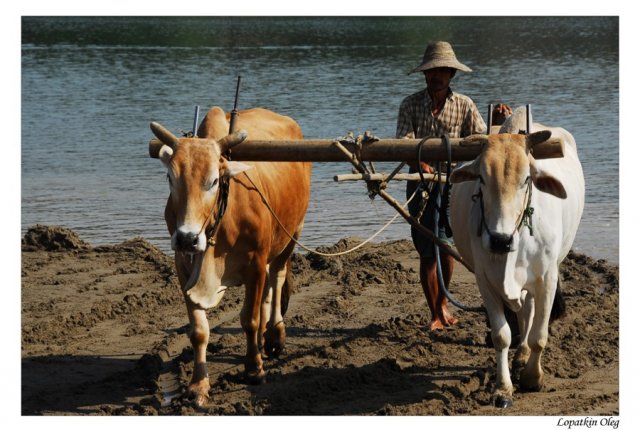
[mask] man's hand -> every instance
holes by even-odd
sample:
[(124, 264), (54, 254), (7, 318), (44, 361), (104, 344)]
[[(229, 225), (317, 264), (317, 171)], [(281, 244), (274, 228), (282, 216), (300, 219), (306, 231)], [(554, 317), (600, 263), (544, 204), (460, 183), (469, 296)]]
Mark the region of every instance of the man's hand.
[(432, 174), (434, 171), (432, 167), (427, 163), (423, 161), (420, 161), (420, 166), (423, 173)]
[(495, 106), (492, 115), (492, 125), (502, 125), (507, 118), (512, 115), (512, 111), (511, 107), (505, 104), (500, 103)]
[[(423, 173), (431, 174), (435, 171), (434, 170), (429, 164), (423, 161), (420, 161), (420, 166)], [(411, 132), (402, 138), (405, 139), (415, 139), (415, 135), (414, 132)], [(412, 161), (407, 163), (413, 170), (417, 171), (417, 163)]]

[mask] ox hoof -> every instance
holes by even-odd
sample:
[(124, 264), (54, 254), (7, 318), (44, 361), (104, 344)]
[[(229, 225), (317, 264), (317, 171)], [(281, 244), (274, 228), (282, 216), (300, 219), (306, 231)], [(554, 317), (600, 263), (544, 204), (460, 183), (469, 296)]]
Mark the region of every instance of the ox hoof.
[(502, 395), (496, 395), (493, 401), (494, 405), (496, 408), (505, 409), (510, 408), (513, 406), (513, 402), (511, 398), (506, 397)]
[(272, 358), (278, 358), (284, 350), (285, 342), (286, 337), (284, 327), (284, 323), (281, 323), (268, 327), (264, 338), (264, 351), (267, 357)]
[(253, 385), (261, 385), (266, 383), (266, 371), (265, 373), (262, 369), (258, 371), (247, 371), (245, 374), (248, 384)]
[(195, 407), (199, 409), (206, 409), (207, 406), (209, 401), (209, 397), (204, 395), (198, 395), (192, 400), (193, 402)]
[(208, 390), (204, 391), (201, 388), (203, 387), (196, 387), (192, 386), (187, 389), (186, 397), (189, 402), (192, 402), (195, 407), (201, 409), (205, 409), (209, 403), (209, 399)]
[(284, 351), (284, 346), (277, 342), (273, 343), (269, 342), (267, 342), (264, 350), (267, 357), (272, 359), (275, 358), (279, 358), (280, 356)]
[(519, 382), (519, 387), (522, 391), (529, 392), (539, 392), (543, 390), (544, 386), (544, 375), (539, 372), (535, 372), (528, 371), (527, 367), (521, 370)]
[(524, 383), (522, 380), (522, 375), (521, 377), (520, 384), (520, 388), (522, 391), (529, 392), (540, 392), (543, 390), (544, 386), (543, 382), (538, 382), (530, 384), (528, 383)]

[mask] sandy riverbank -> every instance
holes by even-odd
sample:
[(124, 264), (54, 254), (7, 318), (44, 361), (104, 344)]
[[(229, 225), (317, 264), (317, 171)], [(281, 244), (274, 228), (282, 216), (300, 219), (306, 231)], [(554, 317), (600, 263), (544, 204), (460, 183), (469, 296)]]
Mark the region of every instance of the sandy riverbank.
[[(494, 369), (494, 351), (485, 345), (486, 326), (484, 315), (454, 310), (460, 321), (456, 327), (434, 333), (427, 332), (428, 310), (419, 284), (413, 248), (407, 240), (368, 245), (347, 256), (331, 259), (296, 253), (294, 263), (298, 292), (292, 297), (285, 320), (287, 327), (287, 350), (279, 360), (266, 361), (268, 384), (248, 387), (242, 380), (242, 361), (245, 345), (238, 315), (242, 303), (243, 289), (230, 289), (220, 306), (208, 312), (212, 330), (208, 355), (212, 402), (208, 414), (325, 415), (613, 415), (619, 414), (619, 301), (618, 266), (572, 253), (563, 264), (562, 271), (568, 316), (552, 325), (549, 344), (543, 359), (547, 380), (543, 393), (516, 393), (514, 408), (503, 412), (488, 405)], [(190, 375), (192, 353), (186, 334), (187, 316), (170, 257), (139, 237), (111, 246), (92, 247), (71, 231), (57, 227), (36, 226), (24, 234), (22, 250), (22, 415), (187, 415), (202, 414), (181, 398), (166, 399), (180, 392)], [(477, 305), (481, 302), (472, 275), (457, 267), (451, 290), (460, 301)], [(348, 238), (327, 249), (340, 250), (352, 246), (358, 239)]]

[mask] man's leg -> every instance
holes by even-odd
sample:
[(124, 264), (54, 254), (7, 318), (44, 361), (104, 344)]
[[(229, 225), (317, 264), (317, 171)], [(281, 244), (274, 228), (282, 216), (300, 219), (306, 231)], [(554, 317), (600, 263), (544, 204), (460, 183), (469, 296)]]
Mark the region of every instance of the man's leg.
[[(414, 246), (420, 257), (420, 266), (419, 271), (422, 288), (431, 313), (430, 330), (440, 329), (458, 322), (448, 310), (446, 297), (440, 289), (437, 274), (434, 243), (412, 227), (411, 234)], [(409, 204), (409, 211), (414, 218), (421, 214), (420, 222), (426, 228), (432, 231), (437, 231), (435, 223), (435, 216), (436, 206), (430, 198), (425, 210), (421, 212), (421, 199), (417, 196)], [(444, 252), (440, 252), (444, 282), (447, 289), (453, 272), (454, 259)], [(407, 182), (407, 199), (411, 196), (417, 185), (413, 182)], [(437, 198), (438, 192), (434, 190), (432, 197)]]
[[(446, 297), (439, 284), (437, 274), (436, 259), (429, 257), (420, 257), (420, 279), (427, 303), (431, 312), (430, 330), (437, 330), (457, 323), (457, 320), (448, 310)], [(445, 287), (448, 288), (453, 273), (454, 259), (449, 255), (442, 253), (441, 258), (442, 270)]]

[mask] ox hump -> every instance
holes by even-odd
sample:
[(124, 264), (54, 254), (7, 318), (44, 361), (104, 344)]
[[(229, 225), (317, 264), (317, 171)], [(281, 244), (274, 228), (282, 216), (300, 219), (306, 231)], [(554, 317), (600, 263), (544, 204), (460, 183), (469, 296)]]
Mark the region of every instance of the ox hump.
[(229, 128), (229, 122), (223, 109), (217, 106), (214, 106), (207, 112), (198, 129), (197, 135), (201, 138), (205, 138), (219, 140), (228, 134)]

